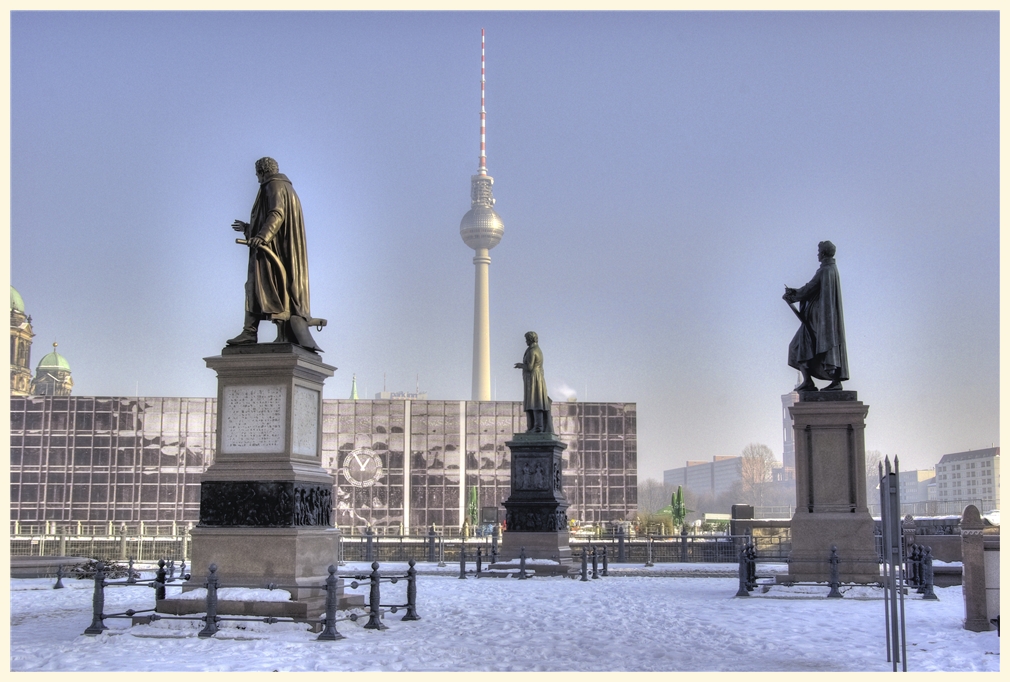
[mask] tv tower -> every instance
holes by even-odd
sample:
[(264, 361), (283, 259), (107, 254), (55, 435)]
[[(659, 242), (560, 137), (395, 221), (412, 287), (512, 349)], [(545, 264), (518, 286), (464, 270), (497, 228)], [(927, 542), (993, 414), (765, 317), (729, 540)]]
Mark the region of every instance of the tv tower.
[(492, 194), (493, 178), (487, 174), (486, 163), (485, 130), (486, 119), (485, 95), (484, 30), (482, 27), (481, 72), (480, 148), (478, 172), (471, 177), (471, 208), (463, 217), (460, 224), (460, 234), (465, 244), (476, 252), (473, 261), (475, 268), (472, 400), (489, 401), (491, 397), (489, 312), (489, 294), (488, 277), (490, 260), (489, 250), (498, 244), (503, 236), (504, 226), (500, 216), (492, 209), (495, 202)]

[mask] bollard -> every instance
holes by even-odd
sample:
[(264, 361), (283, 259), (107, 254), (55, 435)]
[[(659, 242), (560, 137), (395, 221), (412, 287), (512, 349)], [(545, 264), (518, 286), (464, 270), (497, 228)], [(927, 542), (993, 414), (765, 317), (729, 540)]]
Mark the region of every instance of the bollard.
[(497, 563), (498, 549), (498, 529), (496, 526), (492, 533), (491, 560), (491, 564)]
[(681, 531), (681, 550), (680, 552), (681, 556), (680, 560), (685, 563), (688, 561), (687, 544), (688, 535), (687, 530), (687, 526), (683, 525)]
[(104, 565), (100, 560), (96, 563), (95, 583), (93, 601), (93, 622), (84, 632), (85, 635), (97, 635), (108, 628), (103, 621), (105, 576)]
[(735, 597), (749, 597), (750, 586), (749, 585), (749, 558), (746, 546), (740, 549), (739, 558), (738, 573), (739, 583), (739, 587)]
[(602, 549), (602, 571), (601, 573), (602, 577), (609, 577), (608, 564), (608, 553), (607, 548), (605, 545)]
[(127, 584), (134, 584), (137, 582), (133, 567), (134, 567), (134, 559), (131, 557), (129, 560), (128, 571)]
[(62, 573), (63, 563), (58, 564), (57, 573), (56, 578), (57, 578), (56, 582), (53, 587), (53, 589), (63, 589), (64, 587), (62, 582), (62, 578), (63, 572)]
[(421, 618), (416, 611), (416, 576), (415, 561), (411, 558), (408, 562), (407, 581), (408, 579), (407, 592), (407, 598), (406, 615), (400, 620), (407, 621), (421, 620)]
[(380, 576), (378, 571), (379, 565), (376, 561), (371, 564), (372, 572), (370, 575), (369, 612), (369, 619), (364, 628), (368, 629), (383, 630), (388, 628), (380, 620)]
[(326, 580), (326, 590), (325, 625), (323, 632), (317, 637), (317, 641), (334, 641), (345, 638), (335, 628), (337, 604), (337, 591), (338, 579), (336, 573), (336, 566), (330, 564), (327, 570), (329, 574)]
[(584, 545), (582, 549), (581, 566), (581, 576), (580, 581), (588, 581), (587, 558), (587, 550)]
[(617, 527), (618, 550), (617, 559), (618, 563), (625, 563), (625, 533), (623, 523)]
[(174, 580), (175, 574), (175, 559), (169, 559), (167, 563), (168, 579), (167, 581), (170, 582)]
[[(217, 614), (217, 601), (218, 578), (216, 574), (217, 568), (216, 564), (209, 565), (209, 573), (207, 581), (205, 584), (207, 590), (205, 610), (206, 614), (204, 618), (206, 625), (197, 635), (201, 638), (207, 638), (213, 636), (218, 630), (217, 623), (218, 619)], [(162, 568), (159, 572), (159, 576), (164, 577)], [(163, 566), (164, 561), (159, 561), (159, 565)]]
[(830, 580), (829, 584), (831, 589), (826, 598), (842, 598), (842, 595), (839, 591), (840, 582), (838, 565), (839, 559), (837, 552), (837, 546), (833, 545), (831, 549), (830, 562)]
[(756, 582), (757, 578), (756, 573), (756, 563), (757, 555), (755, 546), (751, 543), (747, 543), (746, 549), (748, 561), (748, 574), (747, 581), (750, 589), (756, 588)]
[(931, 547), (927, 546), (924, 548), (923, 563), (923, 571), (924, 582), (923, 600), (939, 600), (934, 591), (934, 577), (932, 563)]
[(522, 545), (520, 553), (520, 564), (519, 579), (523, 580), (527, 579), (526, 570), (526, 563), (525, 547)]
[(371, 526), (367, 526), (365, 530), (366, 546), (365, 561), (370, 562), (374, 561), (373, 538), (374, 531)]
[(478, 546), (477, 551), (476, 560), (476, 564), (475, 573), (476, 577), (480, 577), (482, 568), (482, 550), (480, 546)]
[(650, 535), (647, 539), (647, 559), (645, 565), (646, 567), (650, 567), (654, 566), (653, 559), (652, 551), (653, 547), (653, 539)]
[(436, 536), (434, 526), (428, 529), (428, 557), (427, 561), (430, 563), (434, 563), (436, 561), (435, 554), (435, 542)]
[(164, 600), (166, 597), (166, 593), (165, 588), (166, 580), (165, 561), (161, 558), (158, 562), (159, 568), (157, 572), (155, 582), (157, 583), (156, 592), (156, 600)]
[(598, 554), (596, 546), (592, 546), (592, 579), (599, 579), (598, 564)]
[(465, 570), (466, 557), (465, 554), (465, 544), (461, 544), (460, 559), (460, 572), (458, 578), (461, 579), (466, 579)]

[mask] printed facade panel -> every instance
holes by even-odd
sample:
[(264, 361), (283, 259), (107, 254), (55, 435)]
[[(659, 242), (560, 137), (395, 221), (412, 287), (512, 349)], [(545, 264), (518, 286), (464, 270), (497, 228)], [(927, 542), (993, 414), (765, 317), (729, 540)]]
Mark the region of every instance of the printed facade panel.
[[(200, 475), (212, 462), (216, 443), (217, 400), (210, 398), (11, 397), (11, 520), (26, 521), (196, 522), (199, 517)], [(390, 532), (421, 532), (432, 525), (458, 527), (468, 513), (475, 488), (477, 508), (500, 508), (510, 493), (511, 457), (505, 442), (526, 425), (521, 403), (417, 400), (322, 400), (322, 465), (334, 475), (334, 522), (341, 527), (374, 525)], [(563, 485), (570, 504), (568, 517), (588, 524), (623, 518), (634, 512), (637, 495), (636, 405), (632, 403), (554, 403), (554, 428), (565, 444)]]

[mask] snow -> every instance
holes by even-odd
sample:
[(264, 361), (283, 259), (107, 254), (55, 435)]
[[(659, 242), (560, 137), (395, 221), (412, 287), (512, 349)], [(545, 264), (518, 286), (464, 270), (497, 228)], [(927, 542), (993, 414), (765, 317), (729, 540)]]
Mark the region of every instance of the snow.
[[(882, 590), (873, 587), (843, 586), (844, 599), (826, 599), (828, 586), (758, 587), (749, 598), (738, 598), (735, 564), (658, 564), (653, 567), (611, 564), (609, 577), (587, 582), (554, 577), (522, 581), (506, 578), (458, 579), (458, 566), (418, 563), (417, 610), (423, 620), (405, 623), (387, 610), (384, 631), (364, 630), (365, 618), (337, 622), (343, 640), (320, 643), (304, 624), (222, 621), (214, 638), (198, 639), (202, 621), (168, 620), (130, 627), (130, 619), (105, 619), (109, 630), (94, 638), (80, 634), (91, 622), (93, 582), (64, 579), (67, 589), (52, 591), (52, 579), (11, 579), (11, 669), (15, 671), (372, 671), (891, 671), (886, 658)], [(909, 671), (999, 671), (999, 642), (996, 632), (973, 633), (962, 629), (964, 609), (960, 587), (936, 588), (939, 601), (924, 601), (913, 592), (904, 599)], [(107, 587), (106, 613), (153, 608), (153, 590), (145, 587)], [(382, 584), (382, 603), (405, 603), (406, 580)], [(368, 573), (367, 563), (341, 566), (341, 576)], [(407, 564), (387, 563), (380, 572), (404, 574)], [(760, 565), (761, 576), (785, 571), (785, 565)], [(367, 594), (367, 582), (357, 592)]]

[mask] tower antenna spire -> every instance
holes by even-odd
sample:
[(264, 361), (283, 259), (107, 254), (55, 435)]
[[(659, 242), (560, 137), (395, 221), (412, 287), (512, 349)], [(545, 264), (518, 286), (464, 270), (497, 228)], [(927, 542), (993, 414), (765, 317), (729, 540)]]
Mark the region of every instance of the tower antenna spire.
[(486, 164), (486, 121), (485, 98), (485, 32), (483, 27), (481, 30), (481, 87), (480, 134), (480, 153), (478, 173), (481, 175), (487, 175)]

